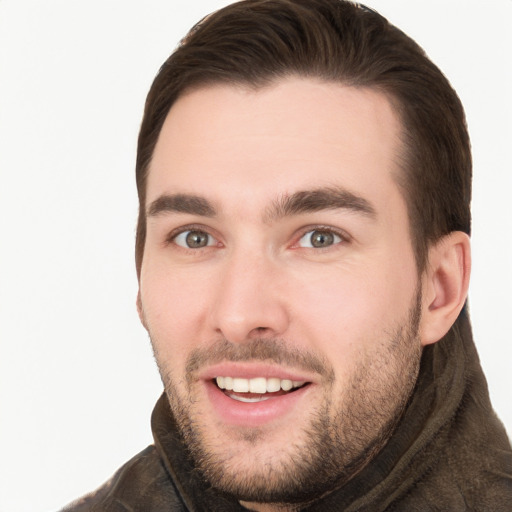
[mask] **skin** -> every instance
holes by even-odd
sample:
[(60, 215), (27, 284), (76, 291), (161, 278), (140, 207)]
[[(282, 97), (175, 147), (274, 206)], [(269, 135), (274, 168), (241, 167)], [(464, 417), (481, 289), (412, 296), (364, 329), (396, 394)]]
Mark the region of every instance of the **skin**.
[[(258, 511), (294, 509), (283, 502), (307, 502), (313, 496), (297, 494), (318, 470), (306, 461), (326, 458), (322, 444), (333, 454), (326, 489), (312, 488), (318, 497), (357, 473), (385, 443), (414, 386), (422, 346), (437, 341), (451, 326), (464, 302), (469, 271), (468, 241), (461, 233), (449, 237), (432, 250), (429, 269), (423, 276), (418, 276), (411, 240), (406, 204), (393, 176), (397, 175), (401, 124), (386, 97), (378, 92), (300, 78), (290, 78), (256, 91), (234, 86), (211, 86), (185, 94), (174, 104), (164, 124), (152, 160), (147, 187), (147, 236), (140, 278), (138, 305), (142, 322), (148, 330), (172, 408), (201, 469), (214, 485), (238, 495), (245, 506)], [(234, 402), (234, 419), (211, 398), (220, 392), (212, 385), (212, 376), (232, 372), (254, 376), (293, 375), (310, 384), (295, 395), (291, 404), (270, 413), (264, 407), (255, 416)], [(317, 207), (285, 208), (286, 200), (308, 190)], [(190, 231), (198, 232), (206, 246), (188, 247)], [(293, 475), (303, 475), (300, 487), (285, 489)], [(311, 246), (311, 233), (323, 237), (324, 247)], [(316, 447), (310, 440), (328, 431)]]

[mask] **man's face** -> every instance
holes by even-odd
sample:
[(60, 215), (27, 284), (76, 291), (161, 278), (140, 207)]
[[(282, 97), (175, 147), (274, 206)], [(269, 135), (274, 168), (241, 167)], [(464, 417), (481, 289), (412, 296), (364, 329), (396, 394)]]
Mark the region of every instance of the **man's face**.
[(398, 173), (400, 123), (386, 98), (378, 92), (292, 77), (257, 91), (229, 86), (207, 87), (182, 96), (173, 106), (162, 129), (151, 164), (147, 188), (147, 236), (140, 280), (140, 314), (149, 332), (170, 403), (197, 464), (212, 484), (251, 502), (306, 501), (329, 490), (354, 473), (382, 447), (410, 395), (417, 376), (421, 347), (418, 331), (421, 292), (411, 242), (406, 205), (393, 177)]

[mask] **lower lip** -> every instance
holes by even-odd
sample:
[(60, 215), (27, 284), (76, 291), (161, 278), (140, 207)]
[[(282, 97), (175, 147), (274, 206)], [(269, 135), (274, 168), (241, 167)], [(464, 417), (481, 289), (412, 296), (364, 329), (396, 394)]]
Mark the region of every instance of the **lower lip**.
[(228, 396), (216, 386), (213, 381), (207, 381), (206, 385), (208, 397), (220, 419), (221, 417), (222, 422), (236, 426), (257, 427), (282, 418), (293, 412), (297, 407), (299, 401), (310, 391), (311, 383), (295, 391), (282, 395), (269, 398), (259, 402), (247, 403), (236, 400)]

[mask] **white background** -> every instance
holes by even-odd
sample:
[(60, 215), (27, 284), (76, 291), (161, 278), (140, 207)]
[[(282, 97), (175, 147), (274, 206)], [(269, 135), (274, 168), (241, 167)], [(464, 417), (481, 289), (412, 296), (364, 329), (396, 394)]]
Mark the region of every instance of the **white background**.
[[(0, 475), (0, 512), (52, 511), (102, 483), (119, 466), (151, 442), (149, 415), (162, 388), (145, 332), (139, 325), (135, 307), (137, 285), (133, 261), (134, 231), (137, 205), (134, 180), (135, 143), (145, 96), (157, 69), (195, 21), (227, 1), (0, 0)], [(411, 1), (375, 0), (371, 5), (416, 39), (447, 75), (465, 104), (474, 151), (474, 265), (470, 299), (475, 335), (495, 407), (512, 434), (512, 340), (510, 333), (512, 274), (511, 266), (512, 232), (512, 157), (511, 0)]]

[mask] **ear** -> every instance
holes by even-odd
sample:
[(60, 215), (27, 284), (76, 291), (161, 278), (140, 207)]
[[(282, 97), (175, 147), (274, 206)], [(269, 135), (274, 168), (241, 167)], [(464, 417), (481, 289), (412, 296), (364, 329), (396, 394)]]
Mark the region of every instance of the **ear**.
[(146, 323), (143, 309), (142, 305), (140, 289), (139, 289), (137, 294), (136, 303), (137, 310), (139, 318), (144, 328), (147, 330), (147, 326)]
[(468, 291), (471, 263), (470, 244), (469, 238), (464, 232), (456, 231), (443, 237), (429, 249), (427, 268), (423, 275), (423, 307), (420, 328), (421, 341), (424, 346), (439, 341), (448, 331), (456, 320), (466, 300)]

